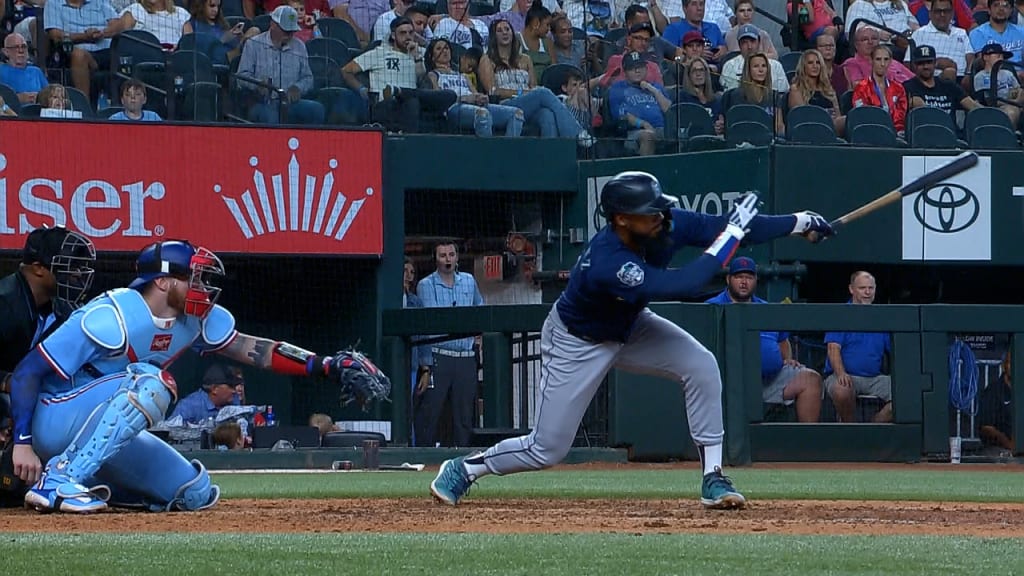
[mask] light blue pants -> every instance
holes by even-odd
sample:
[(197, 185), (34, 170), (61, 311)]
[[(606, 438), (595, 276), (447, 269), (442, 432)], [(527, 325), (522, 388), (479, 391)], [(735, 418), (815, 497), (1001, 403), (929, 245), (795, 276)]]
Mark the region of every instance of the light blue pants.
[(448, 109), (446, 113), (449, 123), (461, 128), (473, 128), (477, 136), (484, 137), (489, 137), (493, 135), (493, 127), (505, 127), (505, 137), (520, 137), (525, 117), (522, 110), (512, 106), (489, 104), (485, 107), (478, 106), (461, 102), (457, 102)]
[[(147, 431), (143, 431), (102, 465), (94, 479), (78, 479), (82, 484), (89, 486), (99, 483), (108, 484), (120, 502), (127, 494), (134, 498), (141, 498), (150, 503), (167, 503), (175, 498), (181, 486), (196, 478), (197, 472), (190, 462), (176, 450)], [(36, 407), (33, 423), (33, 447), (43, 463), (61, 454), (72, 443), (95, 409), (115, 395), (128, 380), (127, 374), (123, 372), (102, 377), (76, 389), (56, 396), (41, 394)]]
[(550, 138), (556, 137), (575, 138), (579, 135), (582, 129), (570, 111), (548, 88), (539, 87), (502, 102), (506, 106), (513, 106), (522, 110), (528, 122), (535, 125), (539, 128), (541, 137)]

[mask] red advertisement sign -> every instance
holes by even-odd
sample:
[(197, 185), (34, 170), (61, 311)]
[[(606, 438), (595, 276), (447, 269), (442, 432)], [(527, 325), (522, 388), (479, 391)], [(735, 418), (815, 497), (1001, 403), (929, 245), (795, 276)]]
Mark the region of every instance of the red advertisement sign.
[(381, 255), (383, 248), (382, 216), (382, 136), (381, 132), (269, 128), (182, 126), (147, 124), (11, 121), (0, 122), (0, 249), (22, 249), (26, 233), (42, 225), (62, 225), (91, 237), (99, 250), (136, 251), (148, 244), (165, 238), (186, 239), (220, 253)]

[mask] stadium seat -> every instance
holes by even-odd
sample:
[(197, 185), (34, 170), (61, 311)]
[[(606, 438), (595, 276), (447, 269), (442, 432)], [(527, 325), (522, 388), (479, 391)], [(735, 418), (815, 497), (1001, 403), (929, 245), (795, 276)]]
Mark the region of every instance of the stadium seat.
[(992, 125), (984, 125), (976, 127), (971, 136), (971, 147), (978, 149), (1019, 149), (1019, 143), (1016, 134), (1008, 128), (1004, 126)]
[(68, 99), (71, 103), (72, 109), (82, 113), (83, 118), (95, 118), (95, 112), (89, 99), (84, 93), (77, 89), (66, 85), (65, 90)]
[(720, 70), (724, 67), (727, 62), (736, 57), (740, 56), (740, 52), (736, 51), (731, 51), (733, 52), (729, 52), (722, 57), (717, 64)]
[(242, 0), (223, 0), (221, 4), (221, 12), (226, 18), (237, 17), (244, 17), (244, 13)]
[(753, 122), (762, 124), (770, 132), (774, 132), (774, 120), (763, 107), (746, 104), (739, 104), (731, 107), (725, 112), (726, 128), (727, 133), (732, 125), (739, 122)]
[(493, 0), (470, 0), (469, 9), (470, 16), (476, 17), (493, 15), (498, 11), (498, 7)]
[(909, 147), (914, 148), (941, 149), (952, 149), (960, 147), (955, 134), (948, 127), (935, 124), (925, 124), (916, 126), (912, 129), (908, 126), (907, 133)]
[(327, 57), (334, 61), (342, 69), (351, 59), (351, 54), (348, 45), (344, 42), (335, 38), (324, 37), (310, 39), (306, 44), (307, 53), (311, 57), (316, 56)]
[[(909, 146), (919, 148), (946, 148), (967, 147), (966, 143), (958, 141), (956, 137), (956, 127), (948, 112), (932, 107), (925, 106), (912, 109), (908, 112), (906, 123), (906, 132)], [(946, 130), (939, 130), (929, 129), (919, 134), (918, 129), (928, 125), (940, 126)], [(951, 145), (945, 131), (952, 135), (953, 140)]]
[(540, 82), (541, 86), (545, 87), (558, 95), (561, 91), (561, 87), (565, 84), (566, 79), (571, 72), (576, 72), (579, 78), (584, 78), (583, 71), (571, 64), (556, 64), (547, 67), (542, 74)]
[(1012, 134), (1016, 131), (1010, 122), (1009, 118), (1002, 110), (992, 107), (980, 107), (968, 112), (966, 116), (964, 130), (968, 142), (973, 148), (974, 144), (974, 133), (980, 126), (1001, 126), (1007, 129)]
[(688, 150), (692, 151), (724, 148), (724, 140), (715, 135), (713, 121), (707, 110), (703, 106), (693, 103), (674, 104), (665, 114), (665, 141), (671, 143), (678, 143), (677, 151)]
[(360, 53), (361, 44), (355, 31), (350, 23), (339, 18), (332, 18), (320, 18), (317, 22), (317, 27), (323, 37), (341, 41), (350, 50), (350, 56), (354, 57)]
[(341, 68), (335, 61), (328, 57), (324, 56), (311, 56), (307, 59), (314, 78), (315, 89), (319, 89), (333, 87), (342, 87), (346, 86), (341, 73)]
[(791, 127), (806, 123), (818, 123), (833, 126), (833, 121), (830, 113), (825, 109), (818, 106), (804, 104), (786, 112), (785, 121), (787, 129), (787, 140), (792, 140), (789, 136), (791, 132)]
[(899, 147), (899, 141), (891, 126), (872, 124), (859, 123), (851, 129), (848, 125), (849, 142), (854, 145), (861, 146), (892, 147)]
[(803, 144), (826, 145), (834, 145), (841, 144), (844, 142), (836, 136), (832, 122), (827, 123), (815, 122), (803, 122), (791, 127), (787, 127), (787, 141), (791, 143)]
[(774, 139), (774, 134), (772, 130), (760, 122), (754, 121), (739, 121), (728, 126), (726, 130), (726, 143), (731, 146), (747, 143), (756, 146), (766, 146), (771, 144)]
[(374, 440), (378, 441), (380, 447), (385, 447), (387, 443), (385, 436), (378, 432), (335, 431), (337, 432), (329, 432), (322, 437), (321, 447), (326, 448), (362, 448), (364, 440)]
[[(111, 66), (120, 79), (135, 78), (150, 86), (165, 90), (168, 86), (166, 75), (166, 56), (157, 38), (151, 33), (139, 30), (127, 30), (114, 37), (111, 46)], [(161, 104), (166, 95), (147, 88), (148, 105)], [(116, 94), (110, 94), (113, 99)]]
[(174, 87), (178, 89), (194, 82), (216, 82), (217, 78), (210, 59), (207, 55), (199, 52), (187, 50), (179, 50), (170, 55), (168, 62), (168, 71)]
[(891, 116), (883, 108), (872, 106), (862, 106), (853, 108), (846, 114), (846, 128), (848, 134), (852, 134), (852, 132), (857, 126), (862, 124), (877, 125), (888, 127), (895, 137), (896, 131)]
[(787, 74), (795, 73), (799, 61), (803, 53), (794, 51), (781, 55), (779, 60)]
[(2, 97), (5, 103), (16, 113), (20, 115), (21, 111), (21, 104), (15, 91), (11, 87), (4, 84), (0, 84), (0, 97)]
[[(243, 15), (239, 15), (237, 16), (226, 16), (225, 19), (228, 25), (228, 28), (232, 28), (240, 23), (244, 25), (244, 29), (247, 29), (252, 26), (251, 21)], [(180, 49), (180, 43), (179, 46)]]
[(843, 115), (847, 115), (853, 107), (852, 98), (853, 98), (853, 94), (852, 90), (847, 90), (839, 96), (840, 112)]
[(124, 110), (124, 108), (120, 106), (111, 106), (97, 111), (97, 118), (102, 119), (108, 119), (115, 114)]
[(265, 32), (269, 30), (271, 22), (270, 14), (262, 14), (255, 17), (252, 21), (253, 26), (255, 26), (260, 29), (261, 32)]
[(184, 92), (183, 104), (175, 112), (176, 119), (200, 122), (216, 122), (220, 120), (220, 101), (221, 85), (215, 82), (195, 82), (185, 87)]
[(29, 118), (35, 117), (39, 117), (41, 112), (42, 106), (38, 104), (25, 104), (21, 106), (21, 111), (19, 112), (19, 116)]

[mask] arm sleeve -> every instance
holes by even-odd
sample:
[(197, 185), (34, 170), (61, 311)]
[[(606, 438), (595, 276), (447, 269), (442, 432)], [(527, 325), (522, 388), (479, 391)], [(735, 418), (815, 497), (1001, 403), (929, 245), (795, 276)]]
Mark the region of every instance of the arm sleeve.
[[(243, 48), (236, 74), (243, 77), (251, 79), (255, 79), (255, 62), (256, 64), (255, 51), (258, 49), (253, 42), (247, 42)], [(254, 90), (255, 86), (246, 82), (240, 82), (237, 86), (243, 90)]]
[(57, 29), (64, 30), (64, 25), (61, 12), (59, 9), (57, 1), (52, 3), (48, 2), (44, 7), (44, 14), (45, 30)]
[(31, 350), (15, 369), (11, 384), (11, 396), (12, 412), (14, 423), (14, 441), (18, 444), (31, 444), (32, 424), (33, 416), (43, 377), (53, 372), (53, 368), (39, 352), (38, 348)]
[(476, 306), (481, 306), (485, 304), (485, 303), (475, 279), (473, 281), (474, 299), (473, 304)]

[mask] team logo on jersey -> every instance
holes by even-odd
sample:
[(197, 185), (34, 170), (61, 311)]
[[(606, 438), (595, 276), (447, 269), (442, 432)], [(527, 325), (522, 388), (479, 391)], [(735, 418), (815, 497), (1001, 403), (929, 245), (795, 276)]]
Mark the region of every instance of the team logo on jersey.
[(169, 350), (170, 345), (172, 338), (172, 334), (158, 334), (153, 337), (151, 344), (150, 350), (156, 352), (165, 352)]
[(616, 275), (621, 283), (628, 287), (634, 287), (638, 286), (644, 282), (644, 271), (639, 265), (633, 262), (627, 262), (619, 269)]

